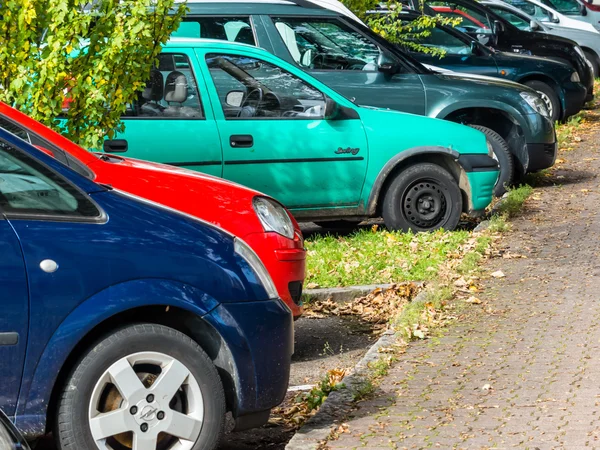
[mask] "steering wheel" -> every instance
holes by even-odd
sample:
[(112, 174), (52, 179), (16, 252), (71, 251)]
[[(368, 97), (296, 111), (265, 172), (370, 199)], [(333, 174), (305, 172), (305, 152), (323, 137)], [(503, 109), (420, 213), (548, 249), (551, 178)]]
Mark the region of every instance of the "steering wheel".
[(240, 107), (240, 111), (238, 113), (238, 117), (254, 117), (257, 115), (260, 106), (263, 101), (264, 93), (261, 87), (256, 87), (249, 91), (242, 103)]

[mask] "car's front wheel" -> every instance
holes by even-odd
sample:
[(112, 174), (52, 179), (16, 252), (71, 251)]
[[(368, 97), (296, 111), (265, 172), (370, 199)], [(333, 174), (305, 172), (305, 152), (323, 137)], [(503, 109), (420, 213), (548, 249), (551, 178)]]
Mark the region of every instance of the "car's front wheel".
[(512, 185), (515, 174), (515, 170), (513, 156), (507, 143), (498, 133), (486, 127), (477, 125), (470, 125), (471, 127), (480, 131), (485, 134), (492, 146), (493, 151), (500, 167), (499, 177), (494, 188), (494, 195), (497, 197), (501, 197), (507, 191), (507, 187)]
[(182, 449), (195, 450), (216, 448), (222, 433), (225, 416), (225, 404), (223, 388), (215, 366), (199, 345), (187, 336), (171, 328), (152, 324), (140, 324), (121, 328), (100, 341), (79, 360), (70, 376), (60, 397), (56, 433), (60, 448), (64, 450), (98, 449), (105, 450), (168, 450)]
[(462, 197), (460, 189), (456, 181), (449, 172), (436, 164), (428, 163), (419, 163), (406, 168), (396, 175), (389, 186), (385, 194), (382, 207), (382, 214), (386, 226), (394, 230), (431, 231), (442, 228), (449, 230), (455, 229), (458, 224), (462, 211)]

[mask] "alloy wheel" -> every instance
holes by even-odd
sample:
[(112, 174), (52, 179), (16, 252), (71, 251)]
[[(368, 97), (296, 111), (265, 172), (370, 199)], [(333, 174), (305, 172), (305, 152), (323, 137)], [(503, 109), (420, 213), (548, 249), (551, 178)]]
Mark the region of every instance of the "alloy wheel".
[(545, 104), (549, 114), (549, 117), (553, 117), (554, 111), (553, 105), (551, 100), (549, 96), (545, 93), (541, 91), (537, 91), (541, 98)]
[(204, 404), (199, 384), (186, 366), (173, 357), (157, 352), (141, 352), (120, 359), (111, 365), (100, 378), (93, 389), (88, 414), (91, 435), (100, 450), (189, 450), (193, 447), (201, 432), (204, 418)]

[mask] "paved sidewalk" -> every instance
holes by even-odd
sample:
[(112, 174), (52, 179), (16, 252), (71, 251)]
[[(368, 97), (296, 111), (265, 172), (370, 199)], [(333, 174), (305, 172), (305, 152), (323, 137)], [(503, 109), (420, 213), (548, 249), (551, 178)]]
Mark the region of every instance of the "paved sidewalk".
[(484, 303), (471, 319), (454, 326), (439, 340), (413, 345), (392, 369), (375, 397), (362, 403), (348, 421), (349, 431), (326, 445), (330, 448), (404, 449), (436, 448), (449, 449), (517, 448), (542, 449), (563, 448), (567, 449), (600, 448), (600, 216), (600, 179), (595, 178), (600, 171), (599, 132), (575, 151), (566, 154), (567, 164), (552, 178), (562, 186), (548, 186), (538, 189), (524, 217), (514, 221), (514, 230), (503, 243), (511, 253), (526, 255), (528, 259), (494, 259), (484, 269), (490, 272), (501, 269), (507, 278), (488, 281)]

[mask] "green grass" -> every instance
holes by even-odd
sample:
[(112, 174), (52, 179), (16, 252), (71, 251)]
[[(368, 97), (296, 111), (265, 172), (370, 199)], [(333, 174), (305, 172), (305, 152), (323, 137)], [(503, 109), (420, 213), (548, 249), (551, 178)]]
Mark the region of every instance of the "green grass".
[(447, 232), (442, 230), (431, 233), (421, 233), (417, 234), (396, 232), (361, 230), (349, 236), (343, 237), (334, 237), (330, 235), (313, 238), (305, 242), (308, 251), (307, 268), (307, 285), (322, 287), (331, 287), (411, 281), (427, 281), (435, 278), (439, 267), (469, 239), (470, 233), (466, 231)]
[(439, 286), (428, 290), (424, 301), (412, 302), (408, 304), (394, 321), (394, 327), (402, 337), (408, 340), (418, 338), (409, 330), (413, 330), (415, 326), (423, 323), (424, 317), (424, 313), (427, 308), (432, 306), (436, 310), (440, 310), (445, 302), (453, 297), (453, 288), (446, 286)]
[(524, 203), (533, 192), (533, 188), (528, 185), (523, 185), (509, 190), (507, 198), (503, 199), (496, 212), (500, 215), (504, 215), (511, 217), (519, 213), (521, 210)]

